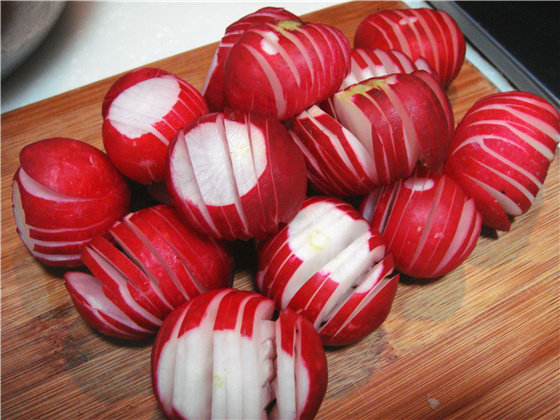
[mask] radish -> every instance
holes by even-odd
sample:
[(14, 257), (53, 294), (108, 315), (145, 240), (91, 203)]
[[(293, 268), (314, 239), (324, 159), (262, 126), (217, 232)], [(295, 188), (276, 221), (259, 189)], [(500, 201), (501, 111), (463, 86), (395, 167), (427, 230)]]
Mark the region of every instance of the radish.
[(167, 185), (172, 202), (188, 223), (200, 231), (226, 240), (261, 238), (277, 230), (279, 224), (288, 222), (298, 211), (305, 198), (307, 184), (305, 164), (302, 154), (292, 141), (287, 130), (279, 121), (253, 113), (229, 110), (224, 113), (213, 113), (200, 117), (188, 126), (180, 130), (170, 146)]
[(451, 151), (444, 170), (458, 182), (466, 193), (475, 199), (478, 210), (482, 213), (484, 225), (495, 229), (509, 231), (511, 224), (508, 215), (513, 217), (522, 215), (531, 207), (546, 177), (549, 166), (554, 157), (560, 138), (560, 115), (556, 109), (545, 100), (533, 94), (522, 92), (504, 92), (489, 95), (477, 101), (468, 111), (458, 126), (453, 141)]
[(80, 256), (82, 248), (96, 235), (104, 232), (118, 219), (129, 211), (130, 197), (130, 190), (124, 179), (117, 171), (104, 153), (87, 143), (72, 139), (58, 137), (39, 141), (26, 146), (20, 152), (20, 166), (14, 176), (12, 187), (13, 213), (19, 236), (32, 255), (43, 264), (55, 266), (76, 266), (82, 264)]
[(168, 145), (178, 129), (186, 125), (198, 116), (208, 112), (206, 101), (196, 89), (184, 80), (163, 70), (152, 68), (142, 68), (126, 74), (116, 81), (106, 94), (102, 105), (103, 126), (102, 130), (104, 146), (110, 159), (121, 173), (135, 182), (148, 185), (153, 183), (163, 182)]
[(365, 194), (380, 185), (387, 185), (398, 179), (410, 176), (419, 161), (431, 170), (437, 170), (444, 162), (452, 137), (454, 120), (451, 105), (438, 81), (426, 71), (415, 71), (410, 74), (396, 74), (365, 80), (336, 93), (331, 99), (330, 115), (316, 105), (298, 115), (293, 121), (292, 137), (303, 153), (306, 161), (310, 180), (321, 192), (331, 195), (347, 196)]
[(328, 380), (327, 361), (320, 339), (310, 323), (302, 316), (290, 310), (280, 312), (276, 318), (274, 302), (256, 293), (231, 289), (220, 289), (203, 294), (175, 309), (164, 322), (156, 338), (152, 351), (152, 383), (157, 400), (165, 415), (170, 419), (277, 418), (310, 419), (314, 417), (325, 395)]
[(419, 70), (423, 70), (429, 73), (434, 77), (438, 77), (428, 62), (421, 56), (415, 63), (406, 55), (398, 50), (387, 50), (379, 48), (370, 49), (358, 48), (354, 48), (351, 52), (351, 68), (350, 72), (341, 85), (340, 90), (344, 89), (353, 84), (375, 77), (380, 77), (397, 73), (411, 73)]
[(348, 41), (338, 29), (327, 25), (302, 22), (298, 20), (281, 20), (283, 21), (257, 23), (247, 28), (229, 52), (224, 68), (224, 83), (227, 100), (232, 108), (248, 111), (255, 110), (265, 115), (283, 120), (287, 120), (313, 105), (326, 99), (335, 93), (350, 70), (350, 47)]
[(397, 270), (412, 277), (423, 278), (435, 278), (445, 275), (461, 264), (470, 254), (476, 245), (481, 229), (481, 216), (475, 206), (474, 200), (468, 198), (454, 180), (446, 175), (427, 174), (420, 170), (419, 173), (409, 178), (378, 189), (366, 196), (361, 205), (360, 209), (365, 218), (370, 221), (373, 228), (382, 234), (394, 259)]
[(243, 17), (226, 28), (225, 34), (221, 40), (215, 53), (203, 86), (201, 92), (208, 104), (210, 110), (214, 112), (219, 112), (223, 111), (227, 105), (227, 101), (224, 89), (224, 65), (228, 54), (230, 50), (247, 28), (256, 23), (261, 22), (271, 22), (279, 20), (300, 20), (297, 16), (282, 8), (266, 7)]
[(97, 236), (84, 248), (82, 257), (91, 274), (70, 271), (65, 274), (66, 287), (78, 311), (91, 327), (104, 334), (126, 339), (137, 339), (154, 335), (169, 312), (182, 304), (207, 291), (232, 286), (233, 258), (225, 245), (216, 240), (198, 234), (182, 223), (175, 209), (167, 205), (157, 205), (127, 215), (111, 227), (106, 236)]
[(359, 25), (355, 33), (354, 48), (378, 48), (399, 50), (408, 56), (416, 63), (422, 58), (426, 60), (439, 76), (440, 81), (445, 88), (456, 78), (464, 61), (466, 50), (466, 45), (463, 33), (455, 21), (444, 11), (425, 8), (383, 10), (367, 16)]
[(302, 208), (295, 218), (276, 234), (258, 244), (258, 268), (256, 283), (260, 292), (274, 300), (279, 308), (290, 308), (305, 315), (309, 319), (320, 334), (323, 344), (337, 346), (353, 343), (363, 338), (381, 325), (388, 315), (397, 289), (399, 275), (392, 275), (394, 266), (392, 257), (388, 252), (383, 239), (354, 208), (341, 200), (318, 196), (306, 200)]

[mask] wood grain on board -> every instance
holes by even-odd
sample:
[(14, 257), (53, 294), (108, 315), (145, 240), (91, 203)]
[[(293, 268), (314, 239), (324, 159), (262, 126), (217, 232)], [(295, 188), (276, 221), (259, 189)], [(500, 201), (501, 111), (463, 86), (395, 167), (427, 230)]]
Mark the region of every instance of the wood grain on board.
[[(548, 178), (529, 212), (515, 220), (510, 232), (484, 231), (474, 251), (464, 264), (450, 274), (433, 281), (402, 280), (390, 315), (381, 328), (354, 346), (328, 351), (330, 386), (317, 418), (323, 419), (374, 418), (505, 418), (560, 417), (559, 402), (559, 248), (560, 166), (557, 158), (550, 167)], [(106, 338), (92, 331), (78, 315), (63, 285), (62, 270), (44, 268), (33, 259), (17, 237), (11, 210), (11, 179), (18, 166), (18, 152), (25, 145), (44, 138), (62, 136), (83, 140), (101, 148), (101, 100), (118, 75), (2, 115), (2, 308), (2, 414), (5, 419), (58, 418), (106, 418), (163, 419), (152, 392), (150, 377), (150, 355), (152, 339), (131, 343)], [(306, 15), (304, 19), (338, 26), (351, 41), (357, 24), (375, 10), (405, 6), (394, 2), (349, 2)], [(459, 76), (448, 89), (457, 122), (478, 98), (497, 91), (471, 63), (465, 63)], [(152, 63), (182, 77), (200, 89), (217, 43)], [(251, 246), (247, 243), (240, 251), (246, 266), (237, 270), (235, 287), (252, 289)]]

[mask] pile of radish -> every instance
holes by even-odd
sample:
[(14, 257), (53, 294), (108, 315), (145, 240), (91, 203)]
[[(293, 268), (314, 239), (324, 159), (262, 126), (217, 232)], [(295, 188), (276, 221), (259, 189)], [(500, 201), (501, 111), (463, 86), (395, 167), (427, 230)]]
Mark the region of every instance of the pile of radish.
[[(201, 92), (176, 75), (154, 68), (143, 68), (124, 75), (108, 91), (101, 105), (103, 142), (107, 154), (80, 141), (66, 138), (45, 139), (23, 148), (13, 183), (13, 210), (19, 236), (32, 255), (43, 264), (67, 267), (85, 265), (88, 271), (68, 271), (64, 281), (77, 310), (95, 331), (127, 340), (156, 336), (152, 354), (152, 377), (155, 396), (168, 418), (314, 418), (327, 388), (327, 362), (323, 347), (353, 344), (379, 327), (389, 315), (401, 274), (422, 279), (444, 276), (463, 262), (475, 248), (482, 226), (509, 231), (511, 218), (527, 211), (541, 188), (560, 139), (560, 114), (548, 102), (532, 94), (521, 92), (498, 93), (478, 100), (455, 129), (453, 111), (445, 89), (458, 74), (465, 57), (465, 40), (457, 24), (446, 13), (427, 9), (387, 10), (365, 17), (355, 32), (354, 50), (340, 30), (326, 24), (306, 22), (284, 9), (263, 8), (230, 25), (219, 45)], [(234, 249), (238, 240), (254, 242), (258, 260), (255, 288), (259, 293), (234, 290)], [(131, 182), (143, 185), (162, 203), (131, 212)]]

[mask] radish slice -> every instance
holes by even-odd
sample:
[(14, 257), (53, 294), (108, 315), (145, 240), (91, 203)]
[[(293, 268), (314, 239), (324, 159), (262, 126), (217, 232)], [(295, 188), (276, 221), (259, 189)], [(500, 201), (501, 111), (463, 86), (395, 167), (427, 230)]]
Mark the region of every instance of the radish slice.
[[(175, 370), (172, 402), (174, 415), (184, 418), (209, 418), (212, 410), (213, 368), (213, 347), (214, 337), (213, 328), (221, 300), (228, 294), (226, 290), (211, 296), (215, 297), (203, 307), (204, 315), (197, 326), (182, 326), (177, 342), (177, 354), (182, 355), (175, 361)], [(201, 347), (205, 351), (200, 351)]]
[(276, 378), (273, 382), (273, 387), (276, 397), (276, 402), (271, 417), (279, 419), (292, 419), (297, 418), (296, 395), (295, 363), (296, 329), (294, 317), (282, 312), (276, 323)]
[(167, 335), (166, 333), (167, 340), (163, 345), (158, 340), (154, 344), (154, 348), (153, 352), (159, 356), (153, 358), (155, 364), (152, 376), (153, 384), (156, 394), (160, 396), (160, 404), (167, 417), (173, 417), (173, 397), (176, 371), (175, 366), (177, 358), (178, 336), (184, 319), (189, 309), (189, 301), (182, 308), (170, 315), (173, 322), (169, 322), (165, 325), (172, 327), (172, 331)]
[(134, 339), (150, 336), (153, 332), (139, 326), (105, 296), (101, 282), (93, 276), (80, 272), (67, 272), (65, 275), (65, 284), (78, 310), (84, 319), (95, 329), (105, 334), (119, 338)]

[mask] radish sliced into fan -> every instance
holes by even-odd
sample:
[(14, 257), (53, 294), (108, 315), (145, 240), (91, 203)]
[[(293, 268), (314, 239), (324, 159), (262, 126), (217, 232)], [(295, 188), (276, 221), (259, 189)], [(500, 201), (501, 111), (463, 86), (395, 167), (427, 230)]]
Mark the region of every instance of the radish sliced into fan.
[(387, 243), (389, 250), (394, 255), (396, 268), (400, 271), (413, 277), (428, 278), (438, 277), (444, 275), (462, 263), (468, 256), (474, 247), (480, 231), (480, 215), (476, 210), (471, 199), (465, 195), (454, 180), (447, 175), (425, 174), (418, 170), (418, 175), (397, 182), (366, 198), (360, 207), (367, 210), (370, 215), (372, 227), (379, 229)]
[(156, 397), (169, 418), (295, 418), (314, 418), (325, 394), (328, 380), (326, 357), (318, 334), (303, 316), (290, 310), (280, 312), (278, 319), (274, 322), (275, 306), (273, 301), (257, 293), (232, 289), (222, 289), (200, 295), (174, 311), (166, 318), (156, 338), (152, 352), (152, 380)]
[(288, 130), (278, 121), (255, 114), (228, 109), (226, 112), (205, 115), (179, 133), (171, 147), (168, 183), (168, 188), (172, 201), (177, 209), (198, 230), (216, 238), (229, 240), (263, 238), (268, 234), (277, 231), (280, 223), (290, 220), (302, 204), (306, 194), (306, 174), (304, 157), (291, 139)]
[[(324, 204), (331, 207), (330, 212), (320, 219), (314, 221), (311, 217), (313, 211), (312, 207), (303, 208), (300, 218), (291, 222), (289, 226), (287, 247), (291, 250), (291, 255), (285, 259), (281, 267), (274, 271), (276, 278), (269, 288), (276, 289), (270, 296), (282, 307), (286, 307), (291, 298), (303, 283), (321, 267), (336, 255), (359, 235), (368, 229), (367, 223), (356, 223), (355, 219), (348, 217), (344, 211), (338, 211), (334, 203)], [(312, 225), (302, 230), (301, 225), (307, 226), (307, 220), (312, 220)]]
[[(371, 270), (386, 257), (386, 246), (384, 240), (352, 206), (337, 199), (320, 197), (307, 199), (298, 215), (281, 231), (258, 245), (258, 263), (257, 284), (261, 292), (275, 300), (279, 308), (296, 310), (312, 322), (311, 327), (318, 329), (331, 318), (336, 308), (343, 304), (368, 277)], [(323, 343), (327, 345), (340, 345), (342, 341), (346, 344), (357, 341), (378, 327), (388, 314), (390, 307), (382, 306), (383, 310), (370, 319), (366, 319), (358, 329), (353, 325), (342, 334), (342, 338), (323, 335)], [(353, 298), (352, 304), (358, 305), (360, 301)], [(375, 298), (372, 306), (378, 305)]]

